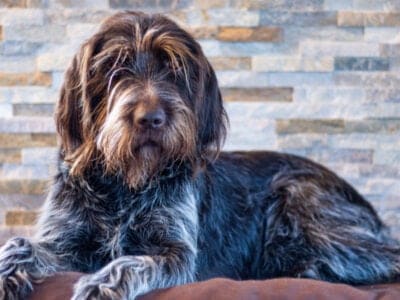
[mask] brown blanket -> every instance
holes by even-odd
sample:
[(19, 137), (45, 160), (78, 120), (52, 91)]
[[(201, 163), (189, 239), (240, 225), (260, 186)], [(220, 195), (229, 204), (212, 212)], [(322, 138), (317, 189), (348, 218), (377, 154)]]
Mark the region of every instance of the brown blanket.
[[(178, 299), (187, 300), (219, 299), (226, 300), (237, 300), (241, 299), (246, 300), (272, 299), (276, 300), (291, 299), (301, 300), (324, 299), (340, 300), (341, 299), (361, 299), (400, 300), (400, 283), (396, 284), (380, 285), (360, 287), (354, 287), (342, 284), (335, 284), (319, 281), (303, 279), (294, 279), (284, 278), (261, 281), (236, 281), (218, 278), (210, 280), (167, 289), (157, 290), (141, 297), (140, 300), (174, 300)], [(72, 286), (82, 274), (76, 273), (63, 273), (48, 279), (40, 285), (36, 286), (35, 291), (30, 300), (57, 300), (70, 299), (72, 292)]]

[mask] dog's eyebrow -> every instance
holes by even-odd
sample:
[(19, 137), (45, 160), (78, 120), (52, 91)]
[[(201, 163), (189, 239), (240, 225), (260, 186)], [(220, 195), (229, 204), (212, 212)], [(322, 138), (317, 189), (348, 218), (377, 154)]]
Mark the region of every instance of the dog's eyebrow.
[[(118, 72), (125, 71), (129, 72), (134, 75), (135, 74), (132, 69), (131, 69), (127, 67), (119, 67), (119, 68), (112, 70), (111, 68), (110, 70), (107, 74), (109, 77), (109, 79), (107, 87), (107, 93), (110, 93), (112, 82), (114, 78), (117, 74)], [(111, 75), (108, 74), (111, 72)]]

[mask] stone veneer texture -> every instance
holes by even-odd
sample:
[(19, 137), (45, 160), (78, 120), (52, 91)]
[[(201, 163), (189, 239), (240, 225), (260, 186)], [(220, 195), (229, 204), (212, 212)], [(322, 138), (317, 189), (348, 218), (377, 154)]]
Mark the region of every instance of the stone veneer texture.
[(198, 39), (216, 71), (230, 118), (230, 129), (225, 150), (278, 150), (307, 156), (331, 168), (355, 186), (374, 206), (396, 236), (400, 236), (400, 0), (373, 1), (367, 0), (145, 0), (0, 0), (0, 244), (12, 235), (31, 236), (37, 212), (44, 200), (49, 179), (53, 173), (56, 154), (56, 137), (52, 114), (66, 67), (80, 44), (96, 30), (101, 20), (119, 10), (129, 9), (165, 13), (189, 30)]

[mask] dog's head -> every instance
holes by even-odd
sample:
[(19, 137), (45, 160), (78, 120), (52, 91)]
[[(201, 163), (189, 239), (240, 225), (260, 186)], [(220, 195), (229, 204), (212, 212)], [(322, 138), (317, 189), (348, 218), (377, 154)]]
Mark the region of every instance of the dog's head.
[(156, 175), (171, 163), (188, 163), (197, 167), (203, 163), (212, 155), (218, 153), (225, 136), (227, 120), (215, 74), (199, 45), (190, 35), (168, 18), (158, 15), (150, 16), (142, 13), (124, 12), (112, 16), (103, 23), (98, 32), (83, 44), (66, 73), (55, 115), (64, 160), (70, 165), (70, 174), (79, 176), (96, 164), (103, 163), (106, 173), (122, 175), (131, 187), (139, 187)]

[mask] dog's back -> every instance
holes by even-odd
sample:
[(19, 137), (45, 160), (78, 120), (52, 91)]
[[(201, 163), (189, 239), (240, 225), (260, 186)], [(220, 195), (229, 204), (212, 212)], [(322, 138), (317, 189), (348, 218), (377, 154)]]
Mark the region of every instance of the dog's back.
[(224, 276), (243, 279), (268, 278), (285, 276), (298, 277), (308, 277), (338, 282), (361, 284), (394, 280), (398, 273), (400, 249), (396, 241), (390, 238), (387, 230), (370, 204), (347, 183), (332, 172), (320, 165), (301, 157), (273, 152), (236, 152), (232, 153), (222, 153), (219, 159), (208, 167), (201, 176), (199, 251), (198, 276), (202, 278)]

